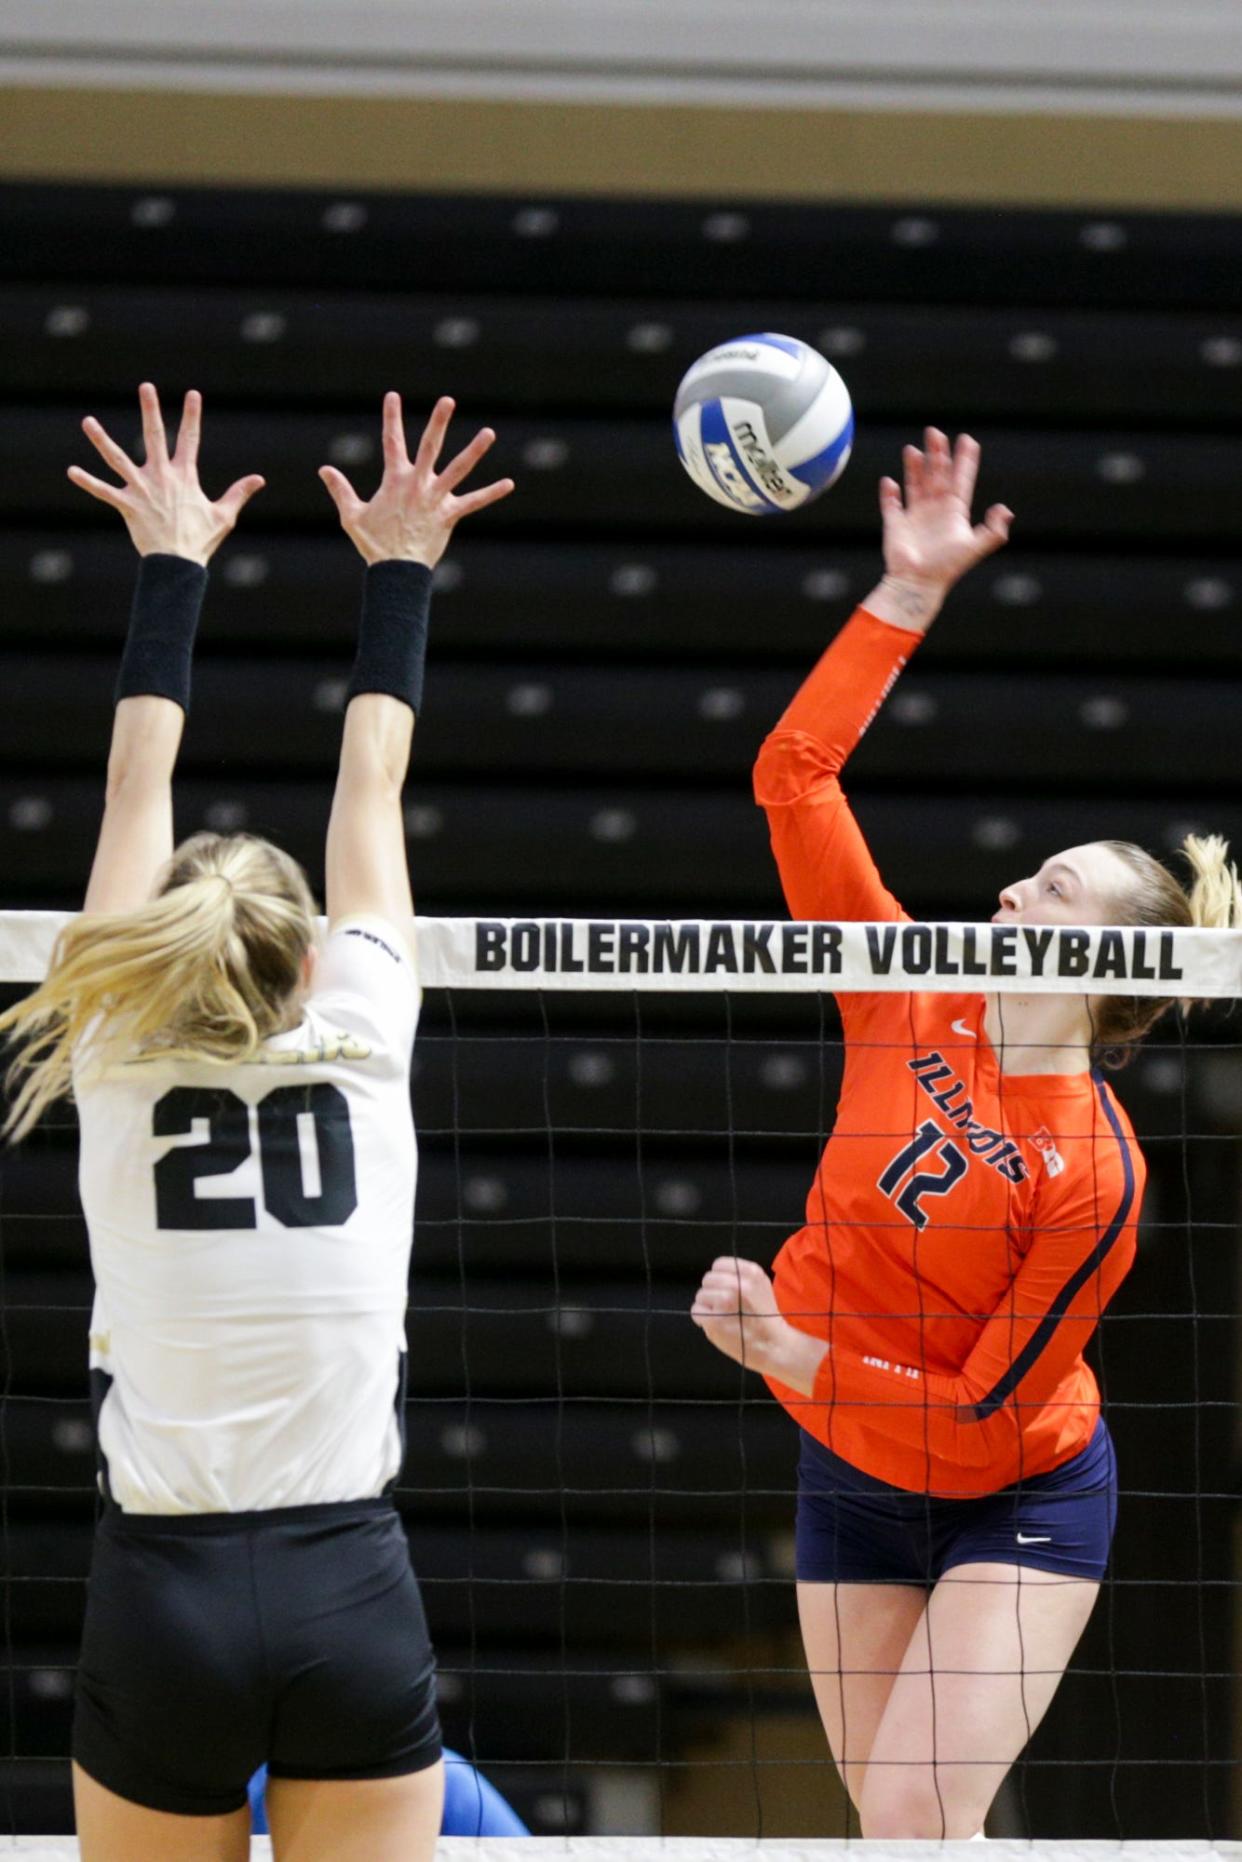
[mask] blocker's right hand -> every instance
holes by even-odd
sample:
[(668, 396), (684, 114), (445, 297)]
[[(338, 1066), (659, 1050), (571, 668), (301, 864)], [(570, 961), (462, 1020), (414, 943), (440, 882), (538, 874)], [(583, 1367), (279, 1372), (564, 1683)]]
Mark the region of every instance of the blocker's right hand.
[(437, 401), (412, 461), (408, 457), (400, 395), (389, 391), (383, 401), (383, 440), (384, 474), (374, 498), (364, 503), (343, 473), (331, 466), (322, 466), (319, 475), (338, 510), (342, 526), (368, 565), (387, 560), (415, 561), (433, 569), (445, 552), (456, 523), (507, 496), (514, 490), (514, 481), (506, 478), (459, 497), (455, 492), (494, 443), (495, 431), (486, 427), (438, 474), (435, 469), (456, 404), (447, 396)]

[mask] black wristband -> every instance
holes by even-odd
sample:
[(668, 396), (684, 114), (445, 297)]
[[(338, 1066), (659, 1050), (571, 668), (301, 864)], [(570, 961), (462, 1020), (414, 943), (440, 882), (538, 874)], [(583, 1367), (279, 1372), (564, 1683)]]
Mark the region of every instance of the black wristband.
[(172, 700), (188, 713), (193, 647), (208, 577), (204, 565), (169, 554), (153, 554), (142, 557), (134, 596), (129, 627), (115, 691), (115, 702), (138, 695), (156, 695)]
[(385, 693), (408, 704), (416, 713), (421, 711), (433, 572), (423, 564), (401, 560), (387, 560), (369, 566), (365, 575), (362, 611), (355, 662), (346, 689), (346, 702), (362, 693)]

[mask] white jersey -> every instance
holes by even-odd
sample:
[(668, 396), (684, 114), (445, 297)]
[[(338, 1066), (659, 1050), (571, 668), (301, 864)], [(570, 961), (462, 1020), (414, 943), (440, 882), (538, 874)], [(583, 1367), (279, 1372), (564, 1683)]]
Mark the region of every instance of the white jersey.
[(255, 1061), (226, 1069), (198, 1062), (151, 1060), (116, 1065), (94, 1079), (85, 1065), (76, 1087), (81, 1134), (80, 1187), (97, 1287), (89, 1349), (104, 1489), (125, 1512), (149, 1514), (239, 1512), (376, 1497), (395, 1479), (402, 1461), (406, 1307), (417, 1167), (408, 1075), (421, 997), (413, 962), (402, 935), (385, 920), (357, 917), (340, 921), (327, 939), (301, 1025), (268, 1041)]

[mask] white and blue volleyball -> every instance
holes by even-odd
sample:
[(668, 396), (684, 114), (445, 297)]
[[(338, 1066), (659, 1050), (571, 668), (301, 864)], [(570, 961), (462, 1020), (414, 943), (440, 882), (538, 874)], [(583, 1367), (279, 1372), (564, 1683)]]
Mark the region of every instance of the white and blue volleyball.
[(678, 455), (692, 480), (714, 500), (744, 514), (761, 516), (796, 510), (830, 488), (845, 468), (852, 448), (854, 425), (850, 396), (840, 375), (820, 353), (800, 340), (771, 332), (741, 337), (715, 347), (696, 362), (683, 377), (675, 400), (673, 422)]

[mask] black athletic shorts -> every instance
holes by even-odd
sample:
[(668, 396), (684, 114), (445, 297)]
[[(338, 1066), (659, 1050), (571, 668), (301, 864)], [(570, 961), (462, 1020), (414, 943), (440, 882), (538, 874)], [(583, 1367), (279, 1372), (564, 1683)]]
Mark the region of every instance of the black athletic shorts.
[(404, 1530), (390, 1500), (378, 1499), (249, 1513), (172, 1516), (128, 1515), (110, 1506), (101, 1519), (94, 1547), (75, 1697), (73, 1756), (105, 1788), (152, 1809), (191, 1815), (224, 1815), (246, 1804), (248, 1779), (265, 1760), (271, 1777), (367, 1780), (415, 1772), (436, 1763), (441, 1751), (433, 1654)]
[(800, 1581), (931, 1584), (955, 1566), (983, 1562), (1025, 1566), (1097, 1582), (1104, 1576), (1116, 1520), (1118, 1476), (1111, 1439), (1102, 1416), (1087, 1447), (1052, 1471), (1026, 1478), (1020, 1485), (978, 1497), (949, 1499), (897, 1489), (851, 1466), (803, 1430), (799, 1465), (796, 1528), (796, 1571)]

